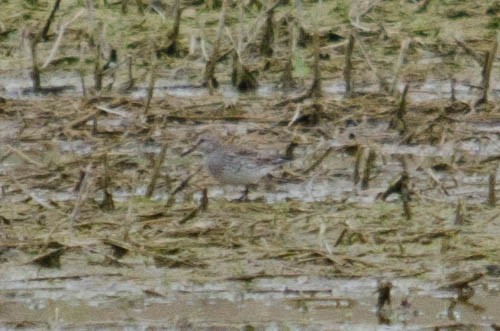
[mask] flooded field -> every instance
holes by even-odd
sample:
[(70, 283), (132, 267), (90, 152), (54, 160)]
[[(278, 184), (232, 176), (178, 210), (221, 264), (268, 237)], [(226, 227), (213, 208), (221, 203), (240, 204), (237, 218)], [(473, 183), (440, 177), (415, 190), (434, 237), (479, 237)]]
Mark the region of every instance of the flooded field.
[[(86, 1), (74, 2), (26, 1), (0, 3), (0, 88), (0, 329), (42, 330), (500, 330), (500, 213), (497, 183), (500, 173), (500, 96), (498, 52), (498, 2), (485, 3), (414, 1), (284, 1), (272, 2), (192, 1)], [(284, 156), (289, 161), (251, 187), (247, 201), (238, 201), (244, 187), (223, 185), (210, 176), (198, 151), (185, 155), (201, 135), (209, 133), (240, 147), (254, 149), (267, 156)], [(263, 31), (270, 20), (274, 33), (254, 36), (251, 31)], [(175, 34), (176, 17), (182, 13), (179, 36)], [(271, 37), (272, 53), (261, 41)], [(51, 32), (45, 38), (42, 22)]]
[[(240, 98), (227, 107), (220, 99), (218, 119), (195, 109), (204, 107), (206, 99), (169, 97), (169, 105), (154, 104), (150, 123), (132, 120), (138, 101), (119, 98), (102, 104), (121, 103), (113, 112), (105, 112), (71, 130), (69, 126), (80, 115), (74, 110), (78, 100), (66, 97), (6, 101), (1, 121), (7, 124), (2, 137), (2, 265), (1, 272), (2, 314), (5, 325), (33, 328), (62, 327), (130, 328), (168, 325), (191, 328), (218, 327), (235, 330), (244, 327), (306, 329), (365, 329), (377, 323), (377, 283), (383, 280), (392, 282), (392, 305), (387, 318), (396, 330), (403, 325), (450, 327), (464, 325), (483, 327), (499, 322), (498, 237), (500, 233), (500, 210), (488, 206), (488, 178), (499, 171), (493, 164), (500, 153), (500, 117), (463, 114), (446, 115), (448, 138), (442, 143), (400, 144), (401, 135), (387, 131), (388, 122), (383, 114), (367, 118), (353, 114), (332, 123), (299, 129), (286, 127), (294, 112), (271, 108), (272, 100)], [(234, 202), (241, 192), (239, 187), (223, 187), (200, 170), (200, 155), (181, 157), (199, 131), (214, 131), (240, 145), (257, 145), (262, 150), (284, 152), (289, 142), (296, 141), (294, 160), (250, 192), (250, 202)], [(406, 159), (411, 185), (411, 219), (406, 219), (399, 194), (391, 194), (384, 202), (380, 197), (403, 172), (402, 158)], [(353, 181), (358, 156), (364, 149), (376, 151), (367, 189)], [(460, 288), (450, 276), (457, 272), (459, 277), (470, 277), (475, 294), (465, 301), (458, 300)], [(152, 199), (144, 198), (163, 145), (167, 147)], [(103, 187), (106, 176), (114, 207), (111, 211), (105, 207)], [(237, 106), (239, 121), (227, 121), (222, 114), (231, 111)], [(410, 117), (416, 122), (429, 115), (416, 108)], [(204, 211), (200, 204), (204, 187), (208, 189), (208, 205)], [(265, 116), (256, 117), (254, 111), (265, 108)], [(91, 182), (86, 190), (78, 189), (86, 179)], [(17, 116), (23, 108), (23, 121)]]

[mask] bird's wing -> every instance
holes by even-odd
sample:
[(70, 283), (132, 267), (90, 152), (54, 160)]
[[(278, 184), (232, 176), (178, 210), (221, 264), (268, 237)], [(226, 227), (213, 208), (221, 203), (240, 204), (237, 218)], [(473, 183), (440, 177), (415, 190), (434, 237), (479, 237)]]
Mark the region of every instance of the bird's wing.
[(277, 166), (289, 161), (288, 159), (278, 156), (270, 156), (262, 155), (255, 151), (247, 149), (239, 148), (233, 145), (230, 145), (225, 148), (224, 163), (230, 162), (235, 163), (242, 162), (240, 163), (255, 164), (256, 166), (267, 165), (273, 165)]

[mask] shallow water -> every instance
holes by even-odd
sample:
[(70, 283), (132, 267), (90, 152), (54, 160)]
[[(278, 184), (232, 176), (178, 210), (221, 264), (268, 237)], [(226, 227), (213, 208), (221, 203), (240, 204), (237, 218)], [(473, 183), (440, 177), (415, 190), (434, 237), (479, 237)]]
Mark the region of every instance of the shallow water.
[[(495, 263), (495, 239), (500, 232), (499, 214), (485, 207), (489, 171), (473, 166), (486, 158), (500, 154), (500, 121), (463, 120), (468, 139), (448, 139), (442, 144), (400, 144), (401, 137), (388, 128), (387, 120), (367, 119), (336, 127), (330, 138), (314, 139), (298, 145), (293, 161), (273, 174), (274, 178), (252, 190), (248, 204), (225, 203), (240, 196), (242, 188), (222, 186), (209, 178), (204, 171), (198, 172), (186, 189), (176, 195), (174, 212), (163, 205), (172, 192), (172, 184), (163, 179), (151, 199), (159, 205), (142, 211), (134, 202), (146, 193), (148, 178), (140, 175), (151, 168), (150, 160), (159, 154), (164, 137), (163, 127), (154, 128), (147, 141), (127, 136), (132, 117), (111, 115), (97, 119), (100, 132), (114, 132), (122, 138), (115, 140), (99, 134), (89, 139), (54, 136), (40, 142), (30, 136), (39, 134), (36, 121), (26, 128), (22, 120), (10, 119), (0, 123), (0, 177), (0, 186), (6, 190), (0, 197), (5, 216), (11, 224), (0, 223), (0, 228), (16, 229), (0, 239), (0, 326), (10, 329), (20, 325), (26, 329), (143, 329), (168, 326), (172, 329), (241, 329), (246, 326), (264, 330), (384, 330), (452, 328), (463, 325), (472, 330), (486, 330), (494, 323), (499, 324), (500, 282), (498, 277), (488, 275), (473, 284), (475, 295), (468, 301), (449, 308), (457, 293), (440, 288), (450, 269), (484, 268), (485, 263)], [(46, 240), (58, 221), (70, 228), (66, 219), (78, 196), (72, 184), (76, 179), (74, 171), (86, 167), (86, 161), (105, 149), (110, 161), (123, 160), (130, 163), (115, 174), (112, 194), (120, 211), (103, 214), (95, 206), (95, 215), (86, 219), (87, 226), (58, 235), (57, 240), (66, 244), (60, 270), (35, 267), (30, 261), (41, 248), (11, 248), (10, 244)], [(416, 205), (417, 221), (393, 224), (392, 220), (400, 216), (400, 196), (392, 194), (384, 204), (377, 198), (402, 171), (400, 155), (408, 156), (408, 168), (419, 203), (431, 202), (439, 206), (420, 211)], [(180, 156), (187, 147), (184, 141), (170, 139), (161, 173), (177, 183), (201, 163), (201, 155)], [(355, 157), (341, 148), (354, 144), (375, 148), (377, 155), (368, 188), (364, 190), (352, 182)], [(131, 213), (130, 241), (138, 251), (117, 259), (122, 268), (105, 261), (111, 253), (105, 239), (120, 238)], [(269, 124), (249, 121), (213, 124), (210, 120), (200, 126), (238, 137), (268, 129)], [(180, 250), (174, 258), (198, 261), (203, 266), (185, 267), (155, 266), (152, 250), (136, 248), (153, 243), (164, 249)], [(379, 320), (376, 313), (378, 279), (389, 279), (394, 286), (388, 325)], [(193, 220), (179, 221), (202, 197), (200, 191), (208, 187), (209, 209)], [(158, 96), (176, 95), (186, 99), (206, 90), (162, 86), (159, 80)], [(167, 134), (188, 140), (192, 132), (200, 129), (191, 123), (171, 123)], [(453, 224), (454, 207), (459, 199), (465, 200), (469, 224), (462, 230)], [(46, 154), (54, 154), (54, 165), (70, 162), (63, 170), (48, 166), (42, 173), (8, 146), (47, 166)], [(432, 92), (436, 98), (449, 97), (444, 81), (441, 89), (423, 83), (421, 91), (413, 90), (412, 99)], [(46, 214), (35, 204), (36, 212), (25, 210), (33, 198), (56, 206), (63, 215)], [(267, 152), (281, 151), (288, 143), (267, 135)], [(307, 175), (302, 173), (322, 155), (329, 146), (335, 150)], [(341, 226), (349, 228), (348, 244), (334, 245)], [(271, 97), (276, 90), (265, 85), (254, 94), (260, 98)], [(25, 191), (12, 184), (12, 178), (30, 183), (28, 200)], [(340, 82), (325, 83), (325, 90), (336, 93), (343, 88)], [(465, 245), (466, 252), (446, 255), (447, 240), (456, 250)], [(343, 263), (325, 262), (314, 255), (315, 250)], [(221, 88), (222, 95), (229, 98), (239, 98), (231, 88)], [(430, 179), (429, 168), (446, 190), (447, 195)], [(366, 270), (355, 265), (349, 258), (366, 260)], [(216, 232), (228, 231), (218, 239), (210, 239), (210, 229)], [(92, 197), (99, 203), (104, 197), (101, 189)], [(471, 167), (454, 167), (459, 158)], [(153, 225), (141, 225), (142, 220), (150, 217)], [(8, 91), (20, 98), (19, 87)], [(291, 179), (285, 176), (288, 171), (299, 176)], [(357, 233), (363, 233), (363, 243), (356, 240)], [(84, 131), (93, 126), (92, 121), (87, 121)], [(198, 227), (208, 230), (189, 234)], [(139, 90), (134, 97), (141, 98), (144, 91)], [(110, 226), (99, 229), (99, 221)], [(352, 266), (353, 276), (345, 276)], [(423, 234), (422, 240), (411, 238)], [(384, 226), (389, 234), (384, 238)], [(386, 246), (376, 243), (388, 241)], [(118, 109), (127, 114), (127, 108)]]
[[(48, 325), (54, 328), (91, 327), (96, 323), (110, 329), (125, 328), (144, 328), (166, 324), (179, 327), (186, 323), (192, 328), (205, 329), (209, 327), (238, 328), (247, 325), (268, 330), (287, 328), (291, 330), (328, 330), (333, 327), (340, 330), (397, 330), (406, 325), (411, 329), (458, 323), (473, 325), (480, 329), (500, 321), (496, 308), (500, 303), (500, 283), (498, 279), (489, 281), (488, 287), (476, 287), (476, 296), (469, 303), (460, 303), (451, 311), (446, 310), (455, 295), (452, 291), (435, 290), (439, 284), (412, 279), (391, 279), (393, 286), (392, 325), (373, 327), (378, 323), (375, 313), (375, 298), (367, 293), (372, 293), (378, 284), (376, 278), (346, 279), (299, 276), (257, 278), (247, 281), (221, 281), (202, 284), (187, 282), (168, 282), (170, 270), (135, 264), (133, 269), (92, 267), (87, 267), (84, 273), (76, 271), (82, 261), (67, 256), (65, 271), (37, 270), (33, 267), (9, 266), (2, 268), (0, 285), (3, 301), (0, 322), (19, 323), (27, 321), (42, 329)], [(95, 316), (94, 323), (88, 320), (89, 315)], [(405, 306), (400, 305), (405, 300)]]
[[(167, 98), (171, 96), (182, 98), (200, 97), (209, 96), (208, 90), (195, 83), (167, 78), (159, 78), (155, 81), (154, 98)], [(428, 79), (428, 80), (410, 85), (409, 98), (416, 102), (449, 99), (451, 98), (451, 84), (449, 80)], [(291, 95), (303, 93), (304, 89), (283, 90), (270, 83), (263, 83), (254, 91), (242, 94), (229, 84), (222, 84), (216, 93), (229, 100), (237, 100), (242, 97), (279, 98), (285, 98)], [(82, 90), (80, 80), (76, 74), (61, 72), (43, 76), (42, 86), (56, 87), (55, 94), (62, 96), (82, 96)], [(32, 84), (28, 76), (24, 77), (6, 77), (0, 77), (0, 87), (2, 87), (4, 97), (12, 99), (27, 99), (43, 97), (43, 93), (34, 94), (31, 90)], [(458, 100), (469, 102), (478, 98), (478, 88), (468, 81), (456, 81), (454, 88), (455, 96)], [(345, 84), (343, 80), (327, 80), (322, 81), (323, 91), (337, 100), (342, 100), (345, 89)], [(144, 99), (147, 95), (147, 84), (142, 84), (125, 93), (135, 99)], [(355, 91), (359, 93), (376, 93), (379, 89), (377, 85), (363, 83), (355, 86)], [(490, 97), (500, 97), (500, 82), (492, 80)], [(397, 87), (401, 92), (405, 86), (401, 82)], [(92, 81), (92, 77), (85, 77), (87, 84)], [(60, 91), (56, 91), (59, 86)]]

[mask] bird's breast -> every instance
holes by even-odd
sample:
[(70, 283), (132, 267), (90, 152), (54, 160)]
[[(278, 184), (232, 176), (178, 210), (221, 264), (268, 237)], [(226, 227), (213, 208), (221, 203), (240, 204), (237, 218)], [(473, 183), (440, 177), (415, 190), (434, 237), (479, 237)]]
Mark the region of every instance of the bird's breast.
[(205, 166), (209, 173), (216, 179), (224, 184), (237, 185), (247, 185), (256, 183), (263, 175), (256, 164), (245, 158), (239, 158), (232, 155), (220, 154), (215, 154), (205, 158)]

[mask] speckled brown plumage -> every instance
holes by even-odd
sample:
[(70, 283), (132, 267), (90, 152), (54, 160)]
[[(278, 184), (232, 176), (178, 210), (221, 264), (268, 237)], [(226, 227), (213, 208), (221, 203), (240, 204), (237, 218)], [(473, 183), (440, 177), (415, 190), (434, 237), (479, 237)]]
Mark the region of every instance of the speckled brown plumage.
[(231, 145), (223, 145), (214, 137), (203, 137), (198, 140), (197, 147), (204, 155), (204, 164), (209, 173), (216, 179), (224, 184), (239, 185), (243, 185), (256, 184), (262, 177), (266, 175), (274, 169), (287, 161), (287, 160), (280, 157), (268, 157), (262, 156), (252, 150), (240, 149)]

